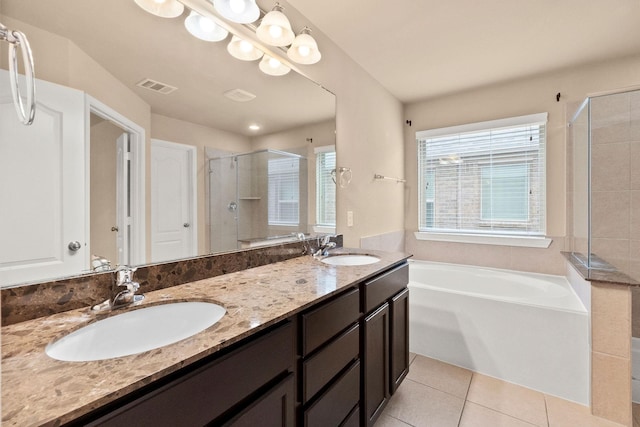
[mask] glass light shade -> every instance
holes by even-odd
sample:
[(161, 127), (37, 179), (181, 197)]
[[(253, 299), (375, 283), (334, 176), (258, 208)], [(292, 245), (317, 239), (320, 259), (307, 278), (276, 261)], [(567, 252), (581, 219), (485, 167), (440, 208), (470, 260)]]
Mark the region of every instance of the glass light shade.
[(244, 24), (248, 24), (257, 20), (260, 15), (260, 10), (255, 0), (213, 0), (214, 9), (225, 18), (233, 22)]
[(317, 44), (315, 40), (310, 34), (310, 30), (305, 27), (292, 43), (287, 52), (288, 57), (293, 61), (300, 64), (306, 64), (304, 65), (314, 64), (320, 61), (321, 57), (321, 53), (319, 52)]
[(135, 0), (135, 3), (144, 10), (154, 15), (165, 18), (174, 18), (180, 16), (184, 10), (184, 5), (175, 0)]
[(277, 4), (272, 11), (265, 15), (256, 31), (257, 37), (264, 43), (274, 46), (288, 46), (293, 42), (295, 35), (292, 30), (290, 23), (286, 16), (282, 12), (282, 8)]
[(191, 11), (189, 15), (185, 20), (185, 27), (192, 35), (204, 41), (217, 42), (225, 39), (228, 35), (228, 31), (221, 27), (212, 19), (201, 15), (195, 11)]
[(229, 54), (238, 59), (245, 61), (253, 61), (259, 59), (263, 56), (263, 52), (255, 47), (254, 45), (249, 42), (242, 39), (234, 35), (231, 41), (227, 46), (227, 50)]
[(273, 76), (281, 76), (289, 73), (291, 69), (278, 60), (269, 56), (265, 54), (262, 59), (259, 65), (260, 70), (266, 74)]

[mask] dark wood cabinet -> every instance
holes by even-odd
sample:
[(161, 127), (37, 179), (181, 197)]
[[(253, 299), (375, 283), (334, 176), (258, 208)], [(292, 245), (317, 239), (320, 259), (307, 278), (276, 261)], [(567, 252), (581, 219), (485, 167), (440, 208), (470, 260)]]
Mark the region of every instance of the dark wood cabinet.
[(409, 290), (405, 289), (392, 298), (390, 302), (390, 380), (389, 384), (390, 388), (390, 393), (394, 394), (400, 384), (404, 379), (408, 373), (409, 367)]
[(319, 397), (304, 413), (304, 425), (310, 427), (319, 427), (340, 426), (348, 417), (360, 401), (360, 379), (361, 374), (360, 361), (356, 361), (335, 381), (331, 383), (328, 389), (323, 393)]
[[(152, 385), (152, 389), (142, 390), (109, 408), (107, 413), (102, 415), (94, 414), (87, 420), (79, 420), (75, 425), (104, 426), (152, 426), (156, 427), (193, 426), (202, 426), (214, 422), (218, 425), (223, 424), (268, 395), (274, 384), (292, 376), (295, 359), (295, 329), (292, 322), (287, 321), (283, 324), (237, 347), (225, 355), (208, 362), (197, 368), (178, 373), (176, 378), (162, 385)], [(295, 387), (289, 391), (291, 411), (295, 410)], [(255, 416), (257, 410), (270, 407), (268, 401), (254, 408), (251, 416)]]
[(227, 427), (229, 426), (240, 427), (253, 427), (257, 426), (266, 427), (295, 427), (295, 376), (291, 374), (270, 390), (264, 394), (251, 405), (230, 421), (223, 426)]
[(408, 265), (403, 263), (361, 284), (362, 305), (365, 315), (362, 334), (363, 387), (361, 425), (372, 426), (383, 411), (390, 397), (397, 389), (408, 373), (409, 367), (408, 326), (409, 301), (408, 278)]
[(300, 416), (301, 424), (307, 426), (340, 426), (358, 408), (360, 400), (361, 368), (360, 359), (360, 289), (353, 288), (301, 314), (300, 377)]
[(364, 319), (364, 349), (363, 353), (364, 367), (363, 401), (364, 405), (364, 425), (369, 426), (373, 425), (383, 410), (390, 396), (389, 383), (389, 305), (385, 303)]

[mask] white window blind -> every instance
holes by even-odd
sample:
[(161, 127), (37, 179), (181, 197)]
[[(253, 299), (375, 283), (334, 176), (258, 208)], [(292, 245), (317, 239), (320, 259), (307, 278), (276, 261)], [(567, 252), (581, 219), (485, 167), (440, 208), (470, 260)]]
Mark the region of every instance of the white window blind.
[(546, 161), (545, 150), (547, 113), (446, 128), (417, 132), (419, 184), (419, 230), (424, 232), (503, 235), (541, 236), (545, 234), (546, 221), (545, 166)]
[(299, 164), (300, 160), (297, 158), (268, 159), (268, 219), (269, 225), (299, 225), (299, 193), (300, 189), (299, 176)]
[(336, 186), (332, 179), (332, 171), (336, 169), (336, 155), (334, 146), (316, 148), (316, 222), (317, 226), (335, 227), (336, 223)]

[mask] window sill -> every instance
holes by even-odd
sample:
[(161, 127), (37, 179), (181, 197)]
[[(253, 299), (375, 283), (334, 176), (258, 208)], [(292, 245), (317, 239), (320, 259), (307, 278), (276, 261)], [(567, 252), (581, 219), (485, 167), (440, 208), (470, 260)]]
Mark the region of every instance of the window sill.
[(545, 237), (532, 237), (510, 236), (495, 236), (481, 235), (459, 234), (433, 233), (425, 232), (415, 232), (414, 234), (417, 240), (436, 241), (459, 243), (466, 243), (492, 245), (520, 247), (543, 248), (548, 248), (553, 240)]
[(324, 226), (314, 225), (312, 230), (316, 233), (329, 234), (336, 234), (336, 228), (334, 227)]

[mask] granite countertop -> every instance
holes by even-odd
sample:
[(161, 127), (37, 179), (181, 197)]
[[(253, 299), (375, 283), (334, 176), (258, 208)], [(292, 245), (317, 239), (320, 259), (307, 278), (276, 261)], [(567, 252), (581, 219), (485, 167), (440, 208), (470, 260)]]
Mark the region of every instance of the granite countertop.
[(9, 426), (54, 425), (70, 421), (181, 368), (216, 352), (234, 343), (299, 312), (309, 306), (408, 258), (407, 254), (341, 249), (332, 252), (354, 252), (374, 254), (382, 259), (379, 263), (361, 266), (331, 266), (307, 256), (189, 283), (148, 293), (140, 307), (169, 302), (195, 300), (216, 302), (226, 308), (227, 313), (219, 322), (200, 333), (171, 345), (135, 355), (93, 362), (62, 362), (48, 357), (44, 351), (48, 343), (97, 319), (96, 315), (89, 312), (87, 307), (2, 327), (2, 362), (1, 366), (2, 400), (2, 424)]

